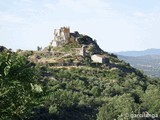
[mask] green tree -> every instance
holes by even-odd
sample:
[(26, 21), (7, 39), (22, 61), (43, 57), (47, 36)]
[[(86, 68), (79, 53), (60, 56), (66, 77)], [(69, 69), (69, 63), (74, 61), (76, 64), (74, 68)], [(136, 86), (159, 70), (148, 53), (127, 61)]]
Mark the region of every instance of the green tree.
[(91, 93), (95, 96), (100, 96), (101, 92), (100, 88), (98, 86), (94, 86), (93, 88), (92, 86)]
[(36, 103), (35, 102), (36, 98), (38, 95), (42, 90), (38, 84), (36, 84), (39, 76), (39, 73), (35, 66), (29, 62), (28, 62), (26, 58), (18, 55), (16, 53), (6, 52), (1, 52), (0, 55), (0, 109), (0, 115), (1, 113), (0, 119), (11, 119), (13, 120), (22, 119), (28, 116), (31, 112), (31, 110)]
[(142, 96), (142, 105), (143, 109), (147, 111), (151, 114), (158, 114), (159, 116), (160, 112), (160, 88), (154, 85), (149, 85), (147, 89), (143, 95)]
[(99, 112), (97, 116), (97, 120), (109, 120), (116, 119), (129, 120), (132, 118), (126, 118), (130, 116), (126, 116), (126, 114), (129, 115), (139, 111), (139, 107), (134, 103), (134, 100), (130, 95), (126, 94), (125, 94), (121, 96), (116, 96), (112, 98), (109, 98), (106, 104), (105, 104), (101, 107), (99, 108)]

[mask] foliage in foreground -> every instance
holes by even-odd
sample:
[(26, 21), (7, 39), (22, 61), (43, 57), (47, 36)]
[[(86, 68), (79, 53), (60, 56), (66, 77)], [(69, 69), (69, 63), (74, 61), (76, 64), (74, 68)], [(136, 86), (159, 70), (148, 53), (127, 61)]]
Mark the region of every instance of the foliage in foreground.
[(0, 119), (4, 119), (7, 120), (12, 119), (14, 120), (27, 118), (31, 113), (31, 109), (37, 104), (38, 96), (40, 96), (40, 92), (42, 92), (42, 90), (37, 81), (39, 77), (39, 72), (35, 65), (28, 62), (26, 58), (18, 55), (16, 53), (12, 53), (8, 51), (5, 51), (0, 53), (0, 115), (1, 113)]

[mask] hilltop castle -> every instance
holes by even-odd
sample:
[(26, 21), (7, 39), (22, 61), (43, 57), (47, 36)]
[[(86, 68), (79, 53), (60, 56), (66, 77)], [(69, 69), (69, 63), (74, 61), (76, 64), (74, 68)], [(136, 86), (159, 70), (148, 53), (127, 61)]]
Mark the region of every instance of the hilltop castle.
[(79, 36), (80, 36), (78, 32), (72, 33), (70, 33), (70, 28), (68, 27), (62, 27), (59, 29), (55, 29), (54, 32), (54, 38), (52, 42), (52, 46), (56, 47), (61, 46), (66, 43), (71, 42), (72, 42), (76, 41)]
[(86, 57), (86, 53), (89, 54), (89, 52), (93, 52), (93, 53), (89, 55), (93, 61), (94, 62), (103, 63), (107, 63), (108, 61), (108, 59), (103, 55), (98, 54), (102, 51), (97, 44), (92, 38), (86, 35), (79, 34), (77, 31), (73, 33), (70, 33), (70, 28), (68, 27), (62, 27), (59, 29), (55, 29), (54, 32), (54, 38), (51, 43), (52, 46), (57, 47), (61, 47), (65, 44), (68, 43), (72, 43), (76, 42), (80, 44), (81, 46), (81, 48), (75, 48), (79, 51), (78, 54), (84, 57)]

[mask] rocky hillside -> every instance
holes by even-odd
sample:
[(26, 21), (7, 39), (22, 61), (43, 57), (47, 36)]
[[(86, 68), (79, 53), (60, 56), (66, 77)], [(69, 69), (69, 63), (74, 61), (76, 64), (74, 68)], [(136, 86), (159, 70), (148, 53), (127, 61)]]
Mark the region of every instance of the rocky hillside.
[[(84, 65), (85, 62), (91, 62), (91, 56), (95, 54), (104, 55), (107, 57), (112, 57), (112, 56), (102, 50), (97, 44), (95, 40), (94, 40), (90, 37), (86, 35), (81, 35), (78, 39), (77, 41), (73, 42), (68, 42), (62, 45), (63, 46), (54, 47), (50, 45), (44, 48), (44, 50), (38, 51), (19, 51), (18, 50), (19, 54), (25, 55), (29, 55), (29, 60), (35, 63), (44, 64), (48, 64), (51, 66), (59, 66), (64, 65), (62, 66), (75, 65)], [(82, 55), (83, 47), (85, 47), (84, 55)]]
[[(44, 120), (110, 120), (115, 119), (119, 120), (128, 119), (140, 119), (136, 116), (135, 118), (134, 114), (143, 115), (144, 119), (159, 119), (158, 117), (160, 106), (159, 98), (160, 88), (159, 90), (160, 82), (158, 79), (149, 79), (138, 70), (132, 67), (127, 63), (117, 58), (114, 54), (110, 54), (100, 49), (96, 42), (89, 36), (84, 35), (74, 42), (68, 42), (60, 46), (54, 47), (50, 45), (41, 51), (18, 51), (9, 57), (5, 53), (1, 54), (0, 59), (2, 60), (0, 65), (2, 77), (0, 75), (0, 81), (5, 82), (2, 78), (16, 80), (12, 78), (17, 77), (16, 81), (11, 84), (5, 83), (8, 85), (2, 87), (3, 91), (9, 86), (11, 93), (2, 94), (2, 98), (7, 98), (2, 102), (3, 108), (1, 119), (12, 119), (13, 114), (15, 119)], [(10, 103), (11, 96), (18, 96), (22, 102), (18, 102), (14, 100), (11, 100), (11, 106), (14, 105), (14, 107), (10, 107), (10, 109), (4, 105), (6, 99)], [(23, 86), (23, 90), (19, 91), (19, 89), (10, 89), (14, 86), (18, 87), (19, 86)], [(81, 50), (85, 47), (84, 54), (81, 54)], [(32, 73), (31, 70), (38, 75), (35, 77)], [(14, 72), (14, 76), (11, 76), (13, 72), (18, 70), (20, 72)], [(21, 57), (26, 57), (27, 62), (23, 59)], [(91, 56), (96, 55), (96, 59)], [(103, 61), (104, 57), (108, 61)], [(11, 112), (18, 108), (16, 112)], [(25, 87), (25, 85), (32, 86), (30, 87)], [(9, 60), (14, 62), (5, 62)], [(34, 76), (29, 79), (32, 74)], [(5, 65), (11, 67), (4, 67)], [(25, 69), (27, 65), (27, 70)]]

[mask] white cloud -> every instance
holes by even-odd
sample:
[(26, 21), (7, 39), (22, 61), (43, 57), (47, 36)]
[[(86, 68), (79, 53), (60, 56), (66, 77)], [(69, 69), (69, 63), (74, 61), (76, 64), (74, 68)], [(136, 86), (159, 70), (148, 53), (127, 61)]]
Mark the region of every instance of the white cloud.
[(133, 13), (134, 16), (144, 18), (147, 16), (145, 13), (138, 11), (137, 11)]
[(1, 24), (6, 23), (24, 23), (25, 20), (23, 20), (25, 19), (15, 14), (10, 13), (6, 12), (0, 12), (0, 16), (1, 20), (0, 18)]
[(137, 23), (142, 26), (149, 27), (150, 27), (154, 24), (158, 22), (159, 24), (160, 19), (160, 15), (159, 11), (157, 12), (158, 11), (154, 12), (156, 11), (149, 12), (145, 12), (135, 11), (137, 12), (133, 12), (133, 16), (132, 17), (136, 22)]
[(56, 11), (57, 7), (55, 4), (49, 3), (45, 3), (44, 6), (46, 8), (49, 10), (54, 11)]
[(31, 2), (33, 0), (21, 0), (19, 1), (26, 2)]
[(69, 12), (73, 13), (82, 14), (91, 14), (89, 13), (96, 14), (103, 14), (103, 16), (106, 12), (110, 12), (109, 10), (111, 9), (109, 4), (108, 3), (101, 0), (60, 0), (56, 3), (45, 3), (44, 6), (45, 7), (49, 10), (56, 12), (56, 11), (59, 12), (64, 13)]
[(24, 16), (30, 18), (37, 15), (38, 12), (39, 11), (33, 8), (29, 7), (28, 8), (24, 8), (23, 7), (22, 12), (24, 12)]

